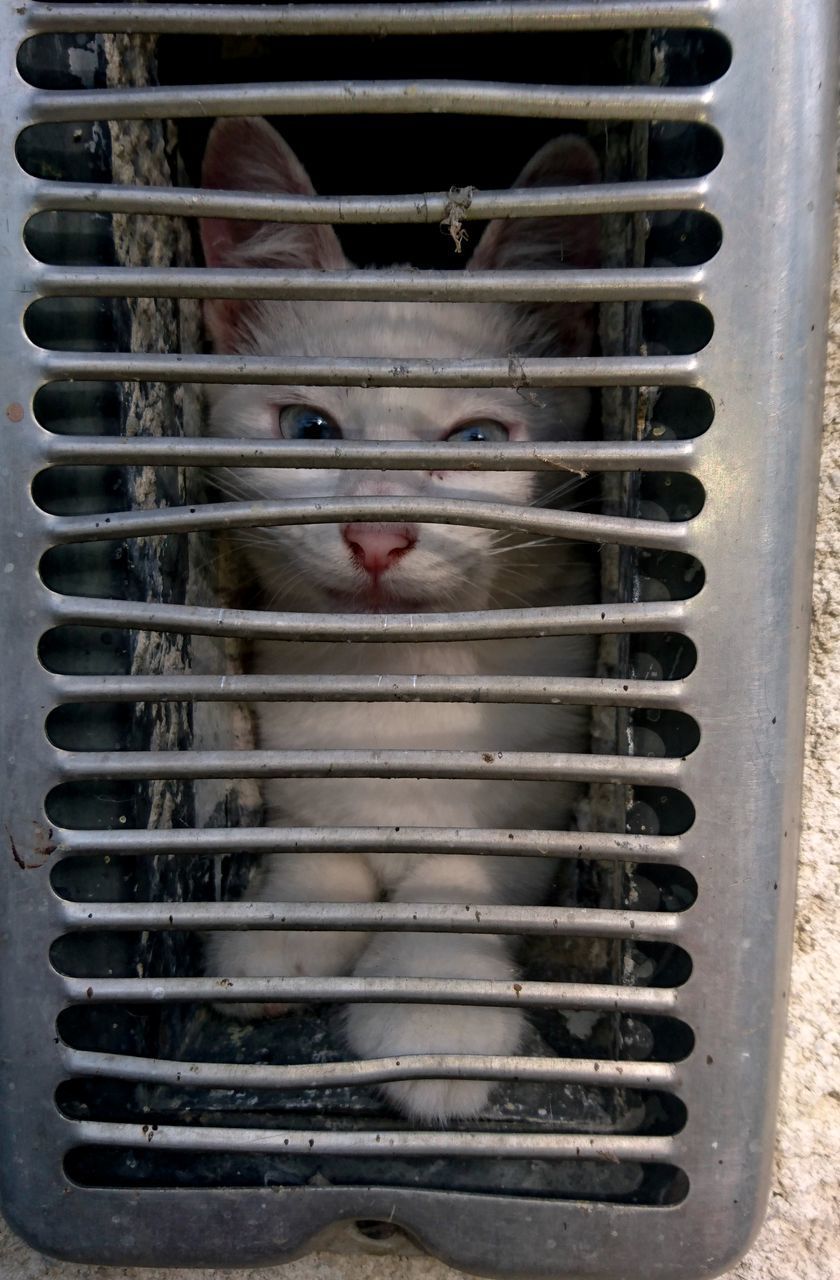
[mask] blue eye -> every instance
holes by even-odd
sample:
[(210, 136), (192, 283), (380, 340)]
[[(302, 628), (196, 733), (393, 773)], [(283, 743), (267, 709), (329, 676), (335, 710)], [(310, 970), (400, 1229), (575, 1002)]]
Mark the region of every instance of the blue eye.
[(478, 419), (455, 428), (445, 437), (448, 441), (457, 442), (497, 443), (509, 440), (509, 430), (499, 421), (488, 419)]
[(313, 407), (302, 405), (288, 405), (279, 411), (279, 423), (281, 434), (288, 439), (305, 440), (328, 439), (341, 439), (343, 434), (340, 427), (325, 412)]

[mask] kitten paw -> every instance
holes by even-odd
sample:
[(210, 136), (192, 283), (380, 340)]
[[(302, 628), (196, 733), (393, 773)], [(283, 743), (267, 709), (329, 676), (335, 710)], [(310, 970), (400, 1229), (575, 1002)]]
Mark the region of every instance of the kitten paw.
[[(290, 931), (235, 932), (210, 934), (205, 937), (205, 973), (229, 979), (338, 976), (349, 971), (367, 935), (352, 933), (313, 933)], [(302, 1007), (301, 1002), (271, 1002), (220, 1003), (215, 1007), (229, 1016), (246, 1021), (282, 1016)]]
[[(520, 1008), (505, 1006), (358, 1003), (346, 1009), (346, 1035), (351, 1050), (361, 1058), (396, 1057), (403, 1055), (478, 1055), (488, 1059), (515, 1053), (522, 1039), (526, 1020)], [(355, 971), (360, 976), (448, 977), (510, 981), (516, 974), (504, 939), (493, 936), (394, 934), (377, 934), (373, 938)], [(493, 1086), (492, 1081), (428, 1078), (384, 1084), (383, 1093), (409, 1118), (436, 1125), (475, 1116), (485, 1108)]]
[[(524, 1019), (520, 1011), (509, 1008), (409, 1005), (359, 1005), (350, 1006), (346, 1012), (346, 1033), (351, 1050), (361, 1058), (396, 1057), (413, 1054), (481, 1055), (489, 1057), (515, 1053), (522, 1039)], [(429, 1078), (388, 1083), (382, 1086), (382, 1092), (404, 1114), (412, 1119), (432, 1125), (444, 1125), (452, 1120), (473, 1118), (486, 1108), (494, 1083), (482, 1080)]]
[(493, 1086), (492, 1082), (473, 1080), (419, 1080), (385, 1084), (381, 1090), (397, 1109), (410, 1118), (430, 1125), (444, 1126), (453, 1120), (475, 1118), (486, 1108)]

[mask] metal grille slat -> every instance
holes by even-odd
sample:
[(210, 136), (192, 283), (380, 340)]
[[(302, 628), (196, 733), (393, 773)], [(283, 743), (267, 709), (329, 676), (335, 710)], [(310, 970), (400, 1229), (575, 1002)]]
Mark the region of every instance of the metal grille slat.
[(62, 1046), (60, 1051), (64, 1069), (73, 1074), (174, 1086), (187, 1082), (191, 1088), (274, 1089), (294, 1089), (380, 1083), (397, 1080), (442, 1077), (459, 1079), (522, 1080), (589, 1084), (604, 1087), (678, 1089), (682, 1081), (679, 1067), (673, 1063), (575, 1059), (571, 1058), (461, 1055), (403, 1055), (399, 1058), (281, 1065), (187, 1062), (94, 1052)]
[(490, 1006), (516, 1005), (673, 1016), (680, 1008), (679, 991), (669, 988), (618, 987), (593, 983), (517, 982), (474, 979), (386, 978), (371, 977), (289, 978), (168, 977), (162, 978), (80, 978), (59, 975), (58, 982), (65, 997), (74, 1003), (154, 1003), (184, 1001), (295, 1003), (323, 1002), (420, 1003)]
[(227, 501), (186, 507), (82, 516), (48, 517), (45, 523), (51, 539), (57, 544), (107, 540), (115, 538), (292, 525), (327, 524), (369, 519), (469, 526), (544, 535), (567, 539), (675, 550), (683, 548), (691, 532), (688, 522), (671, 522), (526, 507), (510, 504), (451, 499), (423, 499), (411, 497), (355, 497), (348, 499), (318, 499), (270, 501)]
[(718, 6), (711, 0), (564, 0), (560, 3), (543, 3), (530, 0), (507, 0), (503, 3), (472, 3), (361, 4), (350, 6), (331, 4), (300, 4), (271, 7), (264, 4), (236, 5), (225, 4), (121, 3), (33, 5), (27, 17), (32, 32), (116, 32), (252, 35), (361, 35), (462, 33), (634, 29), (653, 27), (707, 27), (717, 15)]
[(132, 602), (51, 594), (52, 624), (107, 625), (208, 635), (284, 639), (295, 638), (374, 641), (467, 639), (632, 632), (682, 631), (692, 614), (691, 601), (644, 602), (615, 605), (493, 610), (442, 614), (296, 614)]
[(343, 301), (407, 300), (487, 303), (500, 302), (695, 300), (702, 296), (705, 277), (703, 268), (525, 271), (448, 271), (400, 269), (329, 271), (298, 269), (285, 271), (274, 269), (116, 267), (46, 267), (33, 269), (32, 292), (43, 297), (141, 297)]
[[(290, 223), (320, 223), (340, 225), (396, 223), (438, 225), (452, 208), (452, 196), (446, 192), (388, 195), (305, 196), (187, 188), (164, 188), (105, 185), (32, 179), (32, 211), (59, 210), (65, 211), (138, 213), (195, 217), (224, 217)], [(467, 189), (459, 194), (459, 218), (465, 222), (495, 218), (568, 216), (603, 213), (704, 210), (709, 203), (710, 180), (706, 178), (641, 182), (600, 183), (585, 186), (482, 190)]]
[[(124, 437), (114, 438), (53, 436), (42, 441), (46, 461), (56, 464), (81, 465), (174, 465), (215, 466), (368, 468), (378, 466), (393, 469), (430, 469), (475, 470), (477, 462), (475, 446), (442, 441), (429, 444), (403, 441), (373, 442), (352, 441), (316, 442), (285, 440), (150, 438)], [(482, 470), (516, 470), (588, 472), (642, 469), (648, 471), (687, 470), (696, 462), (697, 450), (693, 441), (654, 440), (647, 442), (508, 443), (482, 446), (480, 461)]]
[(102, 90), (32, 90), (27, 109), (32, 124), (134, 119), (173, 119), (262, 115), (266, 116), (448, 113), (462, 115), (611, 121), (638, 120), (702, 122), (707, 119), (711, 95), (709, 88), (652, 89), (636, 87), (609, 89), (596, 86), (575, 89), (486, 82), (426, 79), (382, 81), (320, 81), (274, 84), (199, 85), (183, 87), (117, 88)]
[(67, 1144), (125, 1145), (191, 1151), (237, 1151), (262, 1154), (273, 1153), (288, 1155), (421, 1156), (431, 1158), (450, 1156), (499, 1156), (524, 1159), (578, 1159), (653, 1162), (673, 1159), (680, 1148), (670, 1137), (631, 1137), (622, 1135), (487, 1133), (422, 1131), (342, 1132), (318, 1130), (276, 1130), (190, 1126), (142, 1125), (64, 1119)]
[(178, 751), (56, 752), (55, 767), (63, 779), (156, 779), (248, 777), (347, 778), (418, 778), (553, 781), (603, 781), (672, 786), (682, 774), (682, 763), (679, 759), (538, 752), (485, 752), (421, 750), (241, 750), (229, 751)]
[(687, 861), (692, 850), (685, 836), (640, 835), (620, 833), (479, 828), (417, 827), (321, 827), (313, 828), (276, 827), (238, 828), (79, 830), (52, 828), (53, 857), (88, 854), (124, 855), (294, 853), (331, 852), (416, 853), (488, 855), (503, 854), (507, 857), (591, 858), (678, 864)]
[(282, 359), (254, 356), (56, 352), (38, 349), (39, 372), (44, 381), (155, 381), (183, 383), (336, 386), (471, 387), (511, 386), (517, 389), (557, 386), (600, 387), (630, 385), (641, 386), (695, 384), (701, 369), (696, 355), (655, 357), (580, 357), (443, 360), (407, 358)]
[(615, 680), (579, 677), (471, 676), (411, 676), (383, 673), (379, 676), (188, 675), (132, 676), (55, 676), (50, 684), (55, 701), (84, 703), (122, 701), (277, 701), (446, 702), (628, 706), (640, 708), (680, 708), (686, 697), (683, 681)]
[(299, 930), (404, 930), (411, 932), (493, 933), (574, 937), (635, 938), (648, 941), (677, 939), (681, 929), (680, 914), (577, 908), (511, 907), (507, 906), (398, 902), (368, 904), (327, 902), (311, 903), (258, 901), (214, 903), (157, 902), (153, 903), (77, 903), (62, 900), (58, 914), (63, 926), (74, 931), (129, 930), (292, 929)]

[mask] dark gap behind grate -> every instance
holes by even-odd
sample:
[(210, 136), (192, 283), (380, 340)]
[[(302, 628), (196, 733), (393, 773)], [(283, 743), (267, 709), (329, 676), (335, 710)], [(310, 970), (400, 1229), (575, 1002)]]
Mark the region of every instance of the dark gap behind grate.
[[(559, 1159), (550, 1161), (474, 1157), (467, 1162), (423, 1157), (401, 1162), (395, 1157), (377, 1159), (377, 1185), (455, 1192), (650, 1206), (679, 1204), (688, 1193), (688, 1181), (683, 1171), (673, 1165), (624, 1163), (606, 1171), (592, 1162)], [(363, 1187), (372, 1185), (370, 1163), (341, 1157), (277, 1157), (241, 1154), (234, 1157), (153, 1150), (149, 1146), (128, 1150), (117, 1147), (77, 1147), (67, 1155), (64, 1168), (69, 1178), (81, 1187), (261, 1187), (330, 1186)]]

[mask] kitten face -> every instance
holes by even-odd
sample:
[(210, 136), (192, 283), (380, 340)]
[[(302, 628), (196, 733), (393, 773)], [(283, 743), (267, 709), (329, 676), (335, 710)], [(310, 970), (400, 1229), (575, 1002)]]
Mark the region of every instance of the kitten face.
[[(307, 525), (249, 531), (238, 536), (246, 572), (256, 576), (267, 608), (394, 612), (515, 606), (523, 603), (523, 574), (508, 551), (517, 537), (466, 525), (354, 523), (347, 525)], [(217, 350), (264, 356), (426, 358), (506, 358), (512, 354), (575, 354), (590, 349), (591, 319), (582, 307), (556, 306), (525, 313), (512, 306), (383, 302), (306, 303), (290, 302), (246, 303), (210, 302), (205, 313)], [(516, 389), (251, 387), (229, 386), (209, 390), (212, 434), (256, 439), (293, 438), (431, 442), (472, 436), (478, 462), (486, 442), (563, 440), (579, 437), (589, 414), (589, 394), (581, 388), (520, 393)], [(536, 499), (545, 483), (532, 472), (363, 471), (328, 469), (243, 469), (219, 474), (218, 487), (230, 497), (283, 500), (396, 496), (469, 499), (526, 505)], [(331, 228), (204, 220), (202, 233), (208, 265), (348, 268)], [(308, 178), (280, 138), (265, 122), (236, 120), (216, 124), (205, 157), (205, 185), (312, 193)], [(489, 224), (474, 256), (472, 266), (557, 266), (558, 250), (568, 266), (576, 240), (589, 246), (592, 219), (573, 218)], [(544, 149), (558, 152), (548, 167), (541, 151), (519, 182), (569, 182), (570, 155), (593, 181), (598, 173), (587, 147), (578, 139), (558, 140)]]

